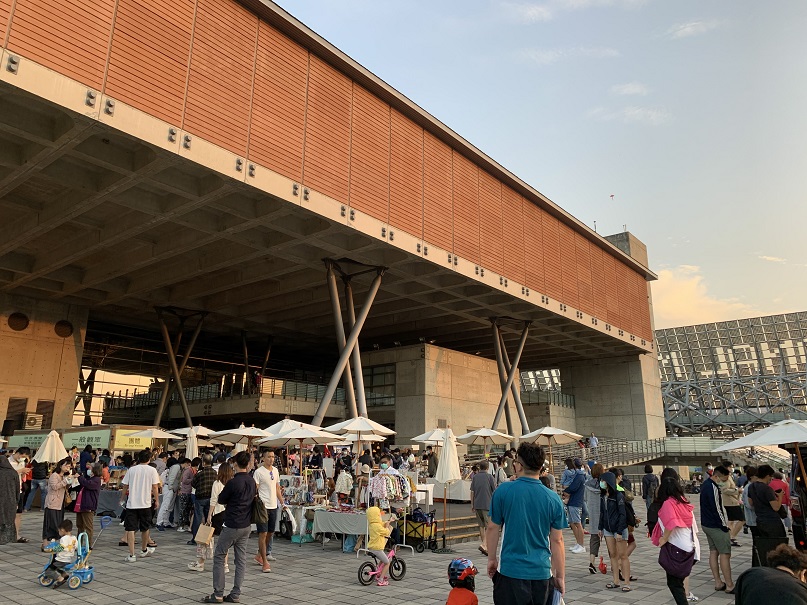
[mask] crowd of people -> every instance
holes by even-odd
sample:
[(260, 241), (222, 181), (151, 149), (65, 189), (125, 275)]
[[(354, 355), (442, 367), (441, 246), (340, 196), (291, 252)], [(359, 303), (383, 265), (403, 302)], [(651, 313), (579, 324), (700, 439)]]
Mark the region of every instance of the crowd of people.
[[(781, 596), (783, 603), (807, 603), (807, 558), (788, 545), (788, 532), (792, 525), (791, 489), (783, 473), (765, 465), (735, 469), (731, 463), (704, 465), (704, 478), (699, 491), (699, 518), (684, 489), (685, 482), (672, 467), (657, 475), (649, 464), (636, 490), (621, 468), (605, 468), (594, 460), (566, 459), (564, 472), (555, 480), (542, 448), (528, 443), (477, 463), (471, 481), (471, 507), (479, 525), (479, 551), (487, 557), (487, 570), (494, 583), (495, 604), (543, 603), (565, 588), (566, 550), (562, 530), (571, 529), (570, 555), (588, 554), (588, 573), (611, 572), (606, 590), (632, 591), (631, 558), (646, 515), (646, 535), (659, 549), (659, 563), (664, 570), (668, 587), (677, 605), (699, 600), (688, 587), (693, 564), (705, 560), (698, 534), (705, 534), (714, 589), (735, 595), (737, 605), (758, 604), (759, 582), (775, 582), (764, 594)], [(74, 523), (64, 517), (67, 509), (75, 513), (75, 533), (85, 532), (93, 545), (94, 516), (109, 469), (127, 468), (121, 481), (124, 534), (119, 545), (128, 547), (127, 561), (133, 563), (156, 552), (152, 530), (188, 532), (196, 557), (186, 565), (190, 571), (213, 571), (213, 590), (204, 602), (238, 602), (246, 567), (250, 525), (257, 524), (258, 540), (254, 559), (263, 573), (271, 572), (273, 535), (283, 498), (277, 461), (286, 451), (205, 454), (190, 461), (180, 453), (149, 449), (111, 461), (108, 452), (78, 451), (52, 465), (35, 463), (31, 449), (22, 446), (0, 458), (0, 543), (30, 541), (20, 534), (20, 518), (33, 505), (32, 493), (39, 492), (42, 511), (42, 551), (52, 543), (72, 540)], [(314, 449), (305, 464), (322, 467), (322, 455), (335, 457), (335, 466), (343, 470), (379, 463), (404, 469), (419, 462), (412, 451), (366, 449), (356, 461), (349, 451), (333, 452)], [(732, 549), (740, 547), (740, 535), (751, 534), (752, 568), (733, 580)], [(71, 555), (70, 550), (53, 559), (54, 587), (62, 586), (66, 577), (62, 569)], [(473, 589), (471, 563), (452, 586)], [(236, 567), (231, 590), (225, 595), (226, 574), (230, 571), (230, 551)], [(211, 527), (211, 537), (196, 542), (201, 526)], [(300, 461), (298, 451), (285, 459), (291, 469)], [(427, 449), (421, 460), (427, 468), (435, 454)], [(372, 548), (383, 565), (385, 556), (382, 547)], [(645, 506), (637, 515), (639, 497)], [(380, 545), (381, 537), (370, 542), (373, 547)], [(383, 534), (394, 529), (383, 523)], [(256, 518), (256, 501), (263, 514)]]

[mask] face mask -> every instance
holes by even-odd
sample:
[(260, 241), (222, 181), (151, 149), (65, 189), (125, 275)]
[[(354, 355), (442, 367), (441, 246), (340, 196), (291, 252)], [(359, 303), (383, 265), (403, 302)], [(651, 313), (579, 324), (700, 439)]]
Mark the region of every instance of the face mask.
[(607, 487), (607, 483), (604, 481), (600, 481), (600, 485), (601, 489), (606, 489)]
[(386, 463), (382, 463), (381, 462), (380, 467), (382, 470), (386, 470), (388, 468), (388, 464)]
[(87, 471), (87, 475), (88, 477), (92, 477), (93, 475), (93, 473), (91, 469), (88, 469)]

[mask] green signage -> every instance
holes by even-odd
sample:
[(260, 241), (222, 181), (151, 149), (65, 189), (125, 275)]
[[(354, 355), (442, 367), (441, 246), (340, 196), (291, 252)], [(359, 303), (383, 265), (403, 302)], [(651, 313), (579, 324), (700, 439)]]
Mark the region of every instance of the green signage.
[(109, 448), (111, 433), (110, 429), (100, 429), (98, 430), (91, 430), (72, 432), (65, 432), (62, 437), (62, 440), (66, 449), (70, 449), (75, 446), (82, 451), (87, 445), (91, 445), (93, 449), (105, 449)]
[(22, 433), (9, 437), (8, 438), (8, 443), (3, 446), (7, 449), (15, 449), (21, 447), (26, 446), (32, 449), (36, 449), (40, 447), (47, 436), (49, 432), (38, 432), (36, 433)]

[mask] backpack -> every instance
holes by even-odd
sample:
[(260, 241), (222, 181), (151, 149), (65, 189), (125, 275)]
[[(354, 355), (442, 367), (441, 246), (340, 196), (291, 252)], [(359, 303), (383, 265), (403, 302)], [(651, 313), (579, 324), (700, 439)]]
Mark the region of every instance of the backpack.
[(626, 500), (625, 502), (626, 520), (628, 526), (635, 527), (637, 523), (637, 518), (636, 520), (635, 512), (631, 503)]

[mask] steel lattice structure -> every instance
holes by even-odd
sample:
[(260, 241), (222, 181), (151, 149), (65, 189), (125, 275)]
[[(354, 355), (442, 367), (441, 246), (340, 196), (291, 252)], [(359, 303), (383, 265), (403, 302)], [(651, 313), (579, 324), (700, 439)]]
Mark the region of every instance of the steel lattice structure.
[(718, 434), (723, 436), (747, 432), (786, 418), (807, 419), (807, 355), (804, 348), (807, 343), (807, 312), (796, 313), (656, 330), (656, 337), (667, 426), (669, 433), (686, 434)]

